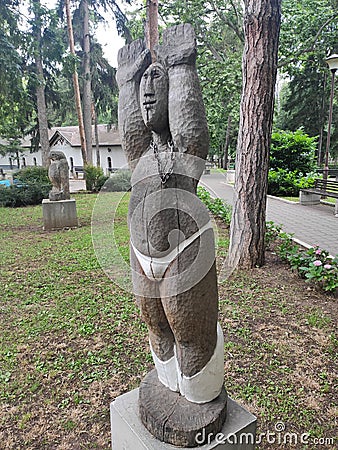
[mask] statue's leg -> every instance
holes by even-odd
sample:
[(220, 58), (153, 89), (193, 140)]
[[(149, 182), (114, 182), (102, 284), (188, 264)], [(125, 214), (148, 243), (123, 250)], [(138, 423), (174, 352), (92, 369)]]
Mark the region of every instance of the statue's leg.
[[(140, 308), (141, 316), (148, 328), (151, 351), (160, 382), (174, 391), (178, 390), (177, 378), (176, 361), (174, 354), (174, 336), (164, 311), (161, 300), (158, 294), (157, 298), (149, 296), (155, 291), (159, 292), (158, 287), (159, 283), (153, 280), (146, 278), (132, 248), (131, 249), (131, 264), (133, 271), (133, 282), (136, 295), (136, 299), (137, 303)], [(137, 276), (141, 274), (141, 279)], [(142, 282), (142, 288), (140, 285)], [(143, 293), (141, 296), (139, 293)]]
[[(198, 403), (207, 402), (218, 396), (223, 385), (224, 363), (224, 347), (222, 331), (217, 324), (218, 310), (218, 302), (217, 279), (215, 261), (205, 274), (201, 270), (201, 279), (191, 288), (176, 295), (167, 295), (167, 293), (172, 294), (172, 289), (175, 278), (171, 282), (169, 277), (175, 277), (185, 271), (189, 275), (189, 268), (197, 254), (200, 244), (199, 238), (194, 243), (184, 250), (172, 264), (166, 274), (166, 281), (161, 288), (162, 300), (165, 313), (175, 337), (179, 384), (181, 393), (190, 401)], [(213, 246), (212, 230), (203, 234), (205, 250)]]

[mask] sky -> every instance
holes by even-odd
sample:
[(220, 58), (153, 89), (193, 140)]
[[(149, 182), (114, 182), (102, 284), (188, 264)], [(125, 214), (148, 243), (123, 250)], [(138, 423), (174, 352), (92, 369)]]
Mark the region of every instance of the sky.
[(124, 39), (119, 36), (116, 29), (115, 22), (112, 18), (107, 18), (107, 24), (99, 24), (96, 34), (97, 41), (103, 46), (104, 55), (108, 61), (113, 67), (117, 67), (117, 55), (118, 51), (125, 43)]

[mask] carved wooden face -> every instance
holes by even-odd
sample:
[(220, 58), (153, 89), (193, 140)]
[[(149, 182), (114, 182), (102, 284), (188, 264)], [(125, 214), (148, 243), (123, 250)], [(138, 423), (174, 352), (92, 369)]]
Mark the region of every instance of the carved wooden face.
[(158, 63), (152, 63), (143, 74), (140, 85), (140, 101), (142, 116), (145, 123), (148, 128), (156, 132), (160, 132), (168, 128), (168, 76), (163, 66)]

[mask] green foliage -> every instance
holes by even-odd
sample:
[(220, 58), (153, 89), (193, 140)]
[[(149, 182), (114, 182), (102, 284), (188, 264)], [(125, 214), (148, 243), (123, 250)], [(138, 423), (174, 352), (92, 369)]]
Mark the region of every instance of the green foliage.
[(105, 185), (105, 187), (108, 191), (113, 192), (126, 192), (130, 190), (131, 188), (131, 172), (128, 170), (120, 170), (112, 174), (112, 175), (109, 179)]
[(41, 167), (28, 167), (18, 171), (13, 174), (13, 178), (14, 184), (9, 187), (0, 187), (0, 206), (11, 207), (16, 207), (40, 204), (44, 198), (48, 198), (48, 194), (51, 188), (51, 184), (48, 175), (48, 169)]
[(213, 215), (223, 220), (227, 224), (229, 225), (231, 221), (232, 208), (223, 200), (219, 198), (212, 198), (209, 192), (205, 188), (198, 186), (197, 190), (197, 194), (200, 199), (210, 211)]
[(49, 184), (50, 186), (50, 181), (48, 175), (48, 169), (40, 166), (35, 166), (33, 167), (29, 167), (16, 171), (13, 175), (13, 179), (23, 181), (21, 182), (28, 183), (32, 183)]
[[(328, 102), (330, 94), (330, 74), (325, 61), (325, 55), (338, 53), (337, 30), (337, 1), (307, 0), (302, 0), (295, 2), (291, 0), (283, 0), (283, 13), (280, 37), (279, 56), (279, 63), (281, 70), (288, 75), (288, 86), (285, 97), (283, 96), (277, 118), (277, 127), (284, 129), (295, 130), (300, 127), (304, 127), (305, 132), (312, 136), (323, 135), (323, 144), (326, 139), (326, 128), (328, 116)], [(333, 113), (333, 130), (330, 149), (331, 154), (338, 153), (338, 115)]]
[(20, 2), (17, 0), (4, 0), (0, 2), (0, 136), (7, 139), (19, 137), (27, 124), (27, 120), (30, 115), (30, 104), (25, 86), (24, 69), (24, 60), (20, 48), (24, 39), (24, 33), (19, 30), (18, 24), (20, 20)]
[[(159, 13), (166, 27), (181, 23), (190, 23), (194, 28), (197, 38), (198, 47), (197, 58), (197, 65), (207, 117), (210, 135), (210, 154), (222, 157), (224, 152), (229, 116), (231, 120), (231, 127), (229, 127), (229, 143), (230, 153), (234, 154), (236, 149), (239, 119), (239, 108), (242, 82), (241, 71), (241, 63), (244, 39), (242, 25), (242, 6), (240, 1), (236, 0), (229, 2), (225, 0), (213, 1), (191, 0), (184, 1), (178, 0), (170, 0), (159, 5)], [(145, 10), (141, 9), (137, 17), (133, 14), (132, 25), (133, 37), (141, 37), (144, 28), (143, 21), (145, 14)]]
[(324, 65), (325, 52), (330, 51), (337, 54), (337, 1), (309, 0), (301, 0), (296, 2), (292, 0), (283, 0), (283, 12), (281, 28), (280, 45), (280, 63), (291, 76), (297, 72), (310, 57), (315, 57), (320, 65)]
[(99, 192), (103, 185), (104, 185), (108, 178), (104, 174), (102, 168), (98, 167), (89, 164), (85, 166), (84, 170), (87, 190), (91, 191), (92, 192)]
[(276, 170), (270, 170), (268, 174), (268, 195), (295, 197), (299, 195), (299, 190), (302, 189), (312, 187), (314, 184), (314, 180), (319, 176), (314, 173), (309, 174), (305, 176), (300, 176), (296, 171), (290, 172), (284, 169), (280, 169)]
[(35, 182), (31, 182), (24, 185), (12, 185), (9, 187), (4, 187), (0, 186), (0, 206), (9, 207), (16, 207), (32, 205), (36, 205), (41, 203), (43, 199), (48, 197), (48, 194), (51, 188), (51, 184), (42, 184)]
[(329, 94), (327, 91), (326, 72), (326, 67), (321, 67), (322, 63), (314, 60), (313, 58), (309, 58), (297, 71), (292, 78), (283, 88), (280, 97), (279, 110), (276, 118), (276, 122), (275, 126), (281, 129), (295, 131), (301, 127), (311, 136), (318, 136), (323, 128), (327, 119), (327, 114), (328, 110), (327, 101)]
[(280, 131), (273, 133), (271, 138), (270, 161), (270, 168), (274, 170), (283, 169), (292, 172), (294, 171), (298, 173), (306, 174), (313, 171), (315, 167), (315, 160), (316, 138), (310, 137), (301, 130), (297, 130), (294, 132)]
[(311, 138), (301, 130), (296, 130), (295, 132), (281, 131), (272, 134), (270, 154), (270, 169), (268, 177), (268, 194), (280, 196), (298, 196), (300, 189), (313, 186), (316, 175), (313, 172), (315, 165), (315, 160), (314, 156), (316, 143), (316, 138)]
[(289, 263), (292, 269), (297, 271), (307, 281), (316, 283), (327, 292), (335, 292), (338, 287), (338, 255), (334, 258), (330, 256), (328, 251), (322, 249), (317, 246), (304, 250), (294, 243), (292, 239), (292, 235), (282, 231), (281, 227), (271, 222), (267, 222), (266, 240), (269, 245), (275, 240), (277, 254)]

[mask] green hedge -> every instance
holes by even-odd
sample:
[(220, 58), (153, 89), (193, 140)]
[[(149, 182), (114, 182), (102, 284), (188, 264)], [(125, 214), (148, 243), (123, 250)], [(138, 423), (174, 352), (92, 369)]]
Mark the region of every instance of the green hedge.
[(272, 132), (270, 154), (270, 169), (275, 170), (283, 169), (288, 172), (296, 172), (304, 175), (311, 172), (315, 169), (316, 161), (315, 162), (316, 137), (310, 137), (300, 129), (294, 132), (284, 131)]
[(18, 171), (13, 174), (13, 184), (9, 187), (0, 186), (0, 206), (9, 207), (16, 207), (40, 204), (44, 198), (48, 198), (49, 191), (51, 190), (51, 184), (48, 175), (48, 169), (41, 167), (29, 167)]
[(278, 196), (286, 196), (295, 197), (299, 195), (299, 190), (303, 188), (308, 188), (313, 186), (315, 178), (318, 178), (318, 175), (312, 173), (305, 176), (300, 175), (297, 171), (291, 172), (284, 169), (279, 169), (277, 170), (270, 170), (268, 176), (268, 194)]

